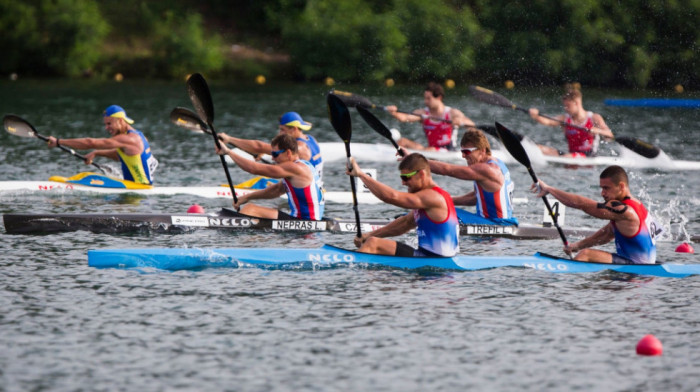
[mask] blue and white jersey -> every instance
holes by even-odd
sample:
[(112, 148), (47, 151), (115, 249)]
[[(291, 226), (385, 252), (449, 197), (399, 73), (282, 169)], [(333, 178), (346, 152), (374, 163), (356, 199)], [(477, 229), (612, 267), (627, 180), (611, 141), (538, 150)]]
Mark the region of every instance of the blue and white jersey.
[(512, 195), (514, 188), (514, 184), (511, 179), (509, 171), (505, 164), (497, 158), (490, 158), (486, 163), (496, 163), (503, 174), (504, 180), (503, 186), (496, 192), (489, 192), (485, 190), (474, 181), (474, 188), (477, 202), (476, 209), (477, 214), (485, 218), (496, 219), (509, 219), (513, 218), (512, 203)]
[(314, 137), (310, 135), (304, 135), (309, 139), (299, 138), (295, 140), (304, 142), (310, 150), (310, 157), (309, 161), (313, 166), (318, 173), (319, 181), (319, 185), (322, 189), (323, 185), (323, 161), (321, 155), (320, 147), (318, 143)]
[(441, 222), (437, 222), (432, 220), (423, 209), (413, 210), (414, 218), (417, 226), (416, 231), (418, 238), (418, 245), (419, 247), (435, 254), (447, 257), (451, 257), (457, 254), (459, 250), (459, 225), (453, 201), (449, 194), (439, 187), (433, 187), (432, 189), (441, 194), (446, 201), (448, 212), (448, 216)]
[(322, 189), (319, 183), (318, 174), (310, 162), (303, 160), (298, 160), (294, 163), (304, 163), (313, 174), (313, 180), (309, 185), (303, 188), (296, 188), (292, 186), (290, 180), (284, 179), (283, 181), (287, 194), (290, 211), (290, 215), (300, 219), (315, 220), (319, 220), (323, 218), (324, 209), (325, 203)]
[(633, 236), (628, 237), (619, 232), (613, 220), (612, 224), (615, 238), (616, 250), (617, 254), (637, 264), (652, 264), (656, 262), (656, 247), (653, 233), (650, 226), (652, 220), (645, 207), (638, 201), (627, 198), (622, 202), (633, 209), (637, 213), (640, 223), (637, 231)]

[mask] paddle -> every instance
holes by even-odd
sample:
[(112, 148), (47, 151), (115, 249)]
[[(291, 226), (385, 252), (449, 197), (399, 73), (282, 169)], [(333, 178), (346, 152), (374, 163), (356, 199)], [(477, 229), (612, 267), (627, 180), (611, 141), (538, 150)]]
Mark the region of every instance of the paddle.
[[(344, 143), (346, 152), (348, 168), (350, 170), (352, 169), (350, 160), (351, 156), (350, 147), (350, 143), (352, 130), (349, 110), (343, 101), (333, 94), (329, 93), (327, 96), (327, 102), (329, 117), (332, 125), (336, 132)], [(355, 219), (357, 228), (357, 237), (360, 238), (362, 236), (357, 198), (355, 183), (355, 179), (350, 176), (350, 181), (353, 200), (353, 207), (355, 215)]]
[[(329, 93), (334, 95), (344, 102), (349, 107), (354, 107), (358, 108), (361, 107), (365, 109), (376, 109), (378, 108), (386, 111), (386, 106), (379, 106), (371, 102), (368, 98), (345, 91), (333, 90)], [(420, 118), (429, 118), (432, 120), (452, 124), (452, 121), (447, 119), (431, 116), (427, 116), (405, 111), (397, 110), (398, 113), (414, 116)], [(497, 133), (495, 127), (490, 125), (475, 125), (474, 127), (480, 129), (494, 137), (497, 137)]]
[[(516, 136), (508, 129), (499, 123), (495, 122), (499, 137), (502, 143), (513, 157), (526, 168), (534, 183), (538, 183), (538, 179), (532, 167), (528, 156), (523, 146)], [(558, 224), (557, 217), (554, 213), (546, 195), (542, 197), (542, 198), (557, 230), (565, 246), (569, 244), (563, 231)]]
[[(18, 116), (9, 114), (9, 115), (4, 116), (3, 123), (7, 132), (16, 136), (25, 137), (35, 137), (41, 140), (46, 141), (50, 140), (46, 136), (39, 134), (33, 126), (27, 121)], [(109, 166), (103, 166), (93, 162), (91, 164), (100, 170), (106, 175), (121, 178), (123, 173)], [(85, 162), (87, 158), (70, 148), (59, 144), (58, 147), (68, 153)]]
[[(516, 110), (529, 114), (529, 110), (518, 106), (503, 96), (491, 90), (478, 86), (471, 85), (469, 89), (476, 99), (486, 103)], [(641, 141), (638, 139), (626, 137), (620, 137), (613, 139), (618, 143), (644, 157), (651, 159), (656, 157), (660, 154), (660, 149), (652, 144)], [(539, 116), (558, 122), (562, 125), (588, 132), (591, 131), (587, 128), (571, 124), (546, 115), (539, 114)]]
[[(213, 125), (214, 115), (214, 109), (210, 91), (208, 86), (203, 76), (199, 73), (195, 73), (188, 78), (187, 83), (188, 94), (193, 105), (198, 114), (200, 119), (205, 119), (206, 123), (211, 131), (216, 146), (220, 149), (221, 145), (215, 129)], [(234, 203), (239, 203), (224, 155), (220, 155), (220, 159), (225, 172), (230, 189), (233, 197)]]
[(357, 106), (356, 108), (366, 123), (378, 133), (382, 136), (389, 140), (396, 149), (400, 156), (405, 156), (405, 152), (397, 143), (392, 136), (391, 132), (385, 125), (363, 106)]
[[(200, 119), (198, 115), (188, 109), (180, 107), (177, 107), (170, 112), (170, 119), (173, 124), (196, 132), (210, 134), (212, 133), (208, 128), (207, 124)], [(274, 162), (264, 157), (260, 159), (263, 163), (274, 164)], [(257, 154), (250, 154), (257, 160), (260, 155)], [(239, 147), (232, 143), (231, 143), (234, 147)]]

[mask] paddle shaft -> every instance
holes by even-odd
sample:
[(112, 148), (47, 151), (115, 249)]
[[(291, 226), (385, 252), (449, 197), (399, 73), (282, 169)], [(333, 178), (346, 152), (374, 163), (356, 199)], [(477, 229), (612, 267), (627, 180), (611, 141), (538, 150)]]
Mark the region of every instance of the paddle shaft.
[[(343, 142), (346, 150), (347, 164), (348, 171), (352, 171), (350, 144), (352, 133), (352, 129), (350, 116), (348, 108), (344, 101), (336, 94), (329, 93), (327, 96), (327, 104), (330, 121), (334, 129)], [(357, 237), (360, 238), (362, 236), (355, 180), (351, 175), (350, 180), (353, 202), (353, 207), (357, 229)]]
[[(213, 125), (214, 115), (214, 110), (213, 103), (210, 91), (205, 79), (201, 74), (197, 73), (190, 76), (187, 81), (188, 93), (192, 103), (200, 117), (204, 117), (214, 139), (217, 149), (222, 148), (216, 131)], [(234, 202), (235, 204), (239, 203), (237, 197), (231, 176), (224, 155), (219, 155), (221, 163), (224, 169)]]
[[(202, 121), (195, 113), (185, 108), (178, 107), (171, 111), (170, 118), (172, 123), (178, 126), (197, 132), (211, 134), (207, 124)], [(264, 163), (271, 164), (275, 163), (268, 159), (262, 158), (257, 154), (251, 154), (256, 160), (259, 159)], [(232, 145), (239, 148), (235, 143), (229, 143)]]
[[(559, 225), (557, 217), (552, 208), (545, 194), (542, 199), (559, 234), (565, 246), (568, 246), (569, 244), (565, 234)], [(537, 184), (539, 181), (533, 169), (529, 166), (526, 168), (534, 183)]]
[[(3, 122), (4, 122), (6, 127), (14, 125), (16, 129), (13, 131), (8, 130), (9, 133), (19, 136), (28, 137), (35, 137), (43, 141), (49, 142), (49, 138), (37, 132), (35, 128), (27, 121), (15, 115), (6, 115)], [(87, 162), (87, 158), (73, 150), (73, 149), (59, 144), (59, 140), (57, 137), (57, 147), (64, 151), (85, 162)], [(94, 162), (90, 163), (107, 175), (115, 174), (110, 170)], [(21, 129), (26, 127), (30, 129)]]

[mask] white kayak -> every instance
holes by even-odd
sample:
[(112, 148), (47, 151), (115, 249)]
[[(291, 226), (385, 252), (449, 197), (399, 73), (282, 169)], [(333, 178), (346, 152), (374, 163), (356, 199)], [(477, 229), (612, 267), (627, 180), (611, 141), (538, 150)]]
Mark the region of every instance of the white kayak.
[[(574, 157), (549, 156), (544, 155), (533, 141), (526, 137), (521, 141), (534, 167), (541, 167), (551, 164), (574, 166), (600, 166), (619, 165), (626, 168), (647, 169), (654, 169), (668, 171), (700, 170), (700, 161), (674, 160), (662, 151), (654, 158), (646, 158), (624, 147), (618, 148), (616, 156)], [(384, 143), (351, 143), (351, 154), (359, 162), (397, 162), (396, 150), (392, 145)], [(346, 153), (344, 143), (340, 142), (325, 142), (319, 144), (324, 162), (346, 161)], [(460, 151), (417, 151), (431, 159), (452, 162), (464, 162)], [(492, 149), (492, 155), (507, 164), (516, 163), (515, 159), (506, 151), (501, 149)], [(236, 148), (237, 152), (253, 160), (252, 156)], [(262, 156), (266, 158), (271, 160), (270, 156)], [(234, 163), (227, 157), (230, 163)]]

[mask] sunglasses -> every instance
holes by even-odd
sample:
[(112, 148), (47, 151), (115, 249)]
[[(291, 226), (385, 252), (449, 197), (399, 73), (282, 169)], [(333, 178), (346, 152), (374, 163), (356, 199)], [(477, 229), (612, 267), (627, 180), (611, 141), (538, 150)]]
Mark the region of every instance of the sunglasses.
[(465, 155), (466, 156), (470, 155), (472, 152), (478, 149), (477, 147), (472, 147), (470, 148), (461, 148), (461, 153)]
[(273, 158), (277, 158), (278, 156), (286, 151), (286, 149), (280, 149), (282, 150), (273, 151), (272, 150), (271, 155)]
[(408, 173), (404, 174), (400, 174), (401, 181), (404, 182), (408, 181), (414, 176), (422, 169), (421, 169)]

